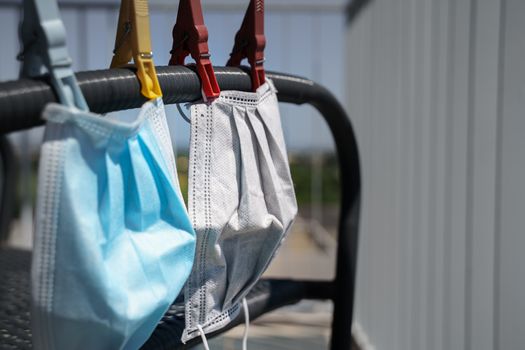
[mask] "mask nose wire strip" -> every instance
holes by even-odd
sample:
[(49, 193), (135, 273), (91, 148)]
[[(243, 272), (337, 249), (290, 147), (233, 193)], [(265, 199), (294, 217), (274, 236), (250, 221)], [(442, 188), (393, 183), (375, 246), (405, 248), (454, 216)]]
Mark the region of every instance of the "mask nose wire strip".
[(242, 350), (247, 350), (247, 344), (249, 329), (250, 322), (249, 317), (249, 312), (248, 305), (245, 297), (242, 301), (245, 319), (245, 328), (243, 336), (242, 345)]
[(205, 349), (206, 350), (210, 350), (207, 340), (207, 339), (201, 325), (197, 325), (197, 327), (199, 331), (200, 335), (202, 339), (203, 345)]

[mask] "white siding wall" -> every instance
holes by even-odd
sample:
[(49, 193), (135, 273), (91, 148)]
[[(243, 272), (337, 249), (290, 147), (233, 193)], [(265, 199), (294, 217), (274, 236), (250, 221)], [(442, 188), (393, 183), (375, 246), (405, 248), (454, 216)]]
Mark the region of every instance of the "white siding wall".
[(364, 178), (363, 213), (358, 269), (356, 319), (377, 349), (522, 349), (525, 343), (525, 213), (525, 50), (525, 2), (518, 0), (374, 0), (347, 30), (348, 108), (355, 122), (361, 151)]

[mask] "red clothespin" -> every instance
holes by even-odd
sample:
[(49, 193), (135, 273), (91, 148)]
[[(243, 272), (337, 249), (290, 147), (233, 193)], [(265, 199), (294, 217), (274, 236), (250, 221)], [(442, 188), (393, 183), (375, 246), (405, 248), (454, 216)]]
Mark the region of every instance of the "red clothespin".
[(184, 65), (185, 58), (190, 54), (196, 63), (198, 73), (201, 79), (203, 96), (205, 100), (215, 99), (219, 97), (220, 91), (211, 62), (207, 41), (208, 41), (208, 32), (204, 22), (200, 0), (180, 0), (176, 23), (173, 29), (173, 47), (171, 53), (170, 65)]
[(230, 58), (227, 63), (227, 66), (239, 66), (243, 59), (247, 58), (251, 67), (252, 89), (254, 91), (265, 82), (265, 74), (263, 65), (264, 61), (264, 51), (266, 43), (264, 32), (264, 0), (251, 0), (242, 24), (235, 37), (235, 43)]

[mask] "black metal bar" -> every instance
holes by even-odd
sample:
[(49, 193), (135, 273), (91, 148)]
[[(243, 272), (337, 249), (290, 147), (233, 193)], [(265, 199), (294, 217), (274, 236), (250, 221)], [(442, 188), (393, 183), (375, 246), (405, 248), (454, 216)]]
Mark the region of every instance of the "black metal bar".
[[(310, 80), (281, 73), (267, 72), (267, 76), (272, 79), (278, 91), (279, 101), (297, 104), (309, 104), (315, 107), (323, 116), (327, 122), (334, 138), (340, 167), (342, 200), (339, 227), (334, 302), (331, 349), (350, 349), (357, 250), (361, 182), (358, 150), (354, 132), (350, 121), (341, 105), (327, 89)], [(47, 103), (56, 101), (56, 97), (45, 78), (38, 80), (22, 80), (0, 83), (0, 133), (30, 128), (42, 124), (40, 113)], [(139, 83), (132, 69), (112, 69), (77, 73), (77, 78), (91, 110), (100, 113), (140, 107), (145, 100), (141, 97)], [(195, 101), (201, 98), (200, 83), (197, 75), (191, 68), (180, 66), (158, 67), (157, 71), (166, 104)], [(215, 71), (221, 90), (234, 90), (251, 91), (251, 81), (249, 74), (242, 68), (216, 67)]]

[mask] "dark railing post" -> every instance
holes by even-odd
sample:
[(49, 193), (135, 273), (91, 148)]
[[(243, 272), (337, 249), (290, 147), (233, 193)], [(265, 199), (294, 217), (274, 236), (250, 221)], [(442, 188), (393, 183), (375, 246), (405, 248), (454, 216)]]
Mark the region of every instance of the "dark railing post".
[(281, 78), (270, 75), (276, 83), (277, 88), (283, 101), (302, 104), (307, 103), (313, 106), (320, 112), (327, 122), (335, 141), (341, 177), (341, 204), (339, 224), (336, 271), (333, 321), (332, 328), (331, 349), (350, 349), (352, 342), (351, 328), (353, 319), (353, 303), (354, 299), (360, 205), (361, 180), (358, 147), (351, 122), (342, 106), (328, 90), (317, 84), (306, 81), (302, 82), (298, 79)]

